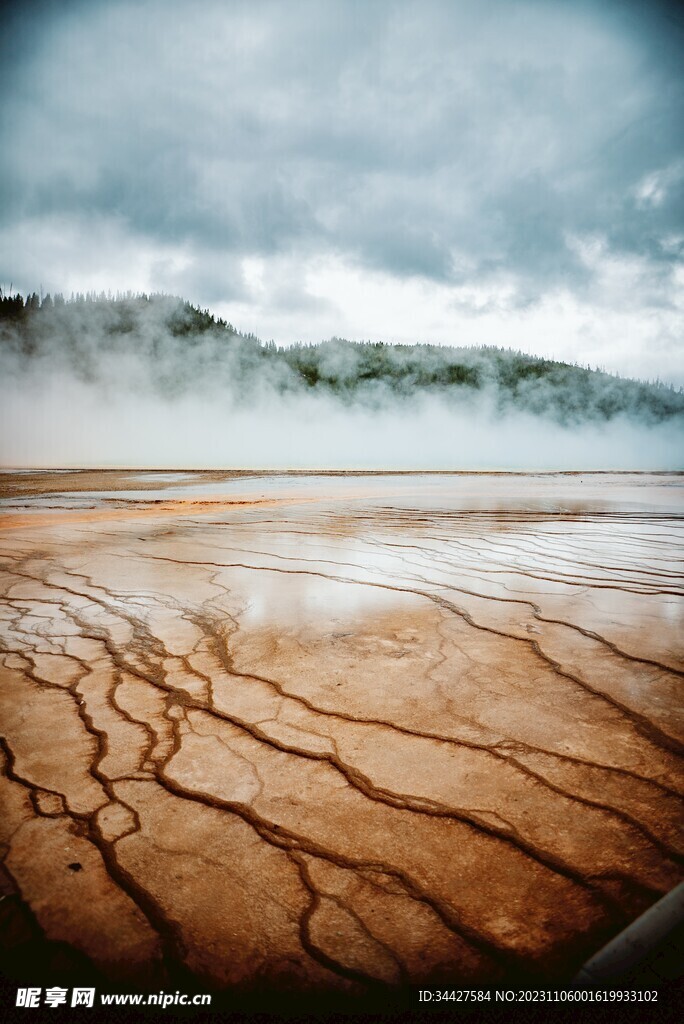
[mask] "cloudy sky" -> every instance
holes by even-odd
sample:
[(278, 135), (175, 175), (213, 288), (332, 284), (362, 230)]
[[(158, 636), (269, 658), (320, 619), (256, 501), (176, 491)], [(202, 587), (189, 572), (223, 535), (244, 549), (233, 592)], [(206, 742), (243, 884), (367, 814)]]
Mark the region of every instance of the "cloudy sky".
[(683, 384), (684, 186), (684, 22), (675, 5), (612, 0), (309, 0), (53, 0), (16, 0), (3, 6), (0, 126), (0, 283), (25, 291), (158, 290), (176, 293), (225, 316), (239, 328), (282, 343), (339, 336), (357, 339), (503, 345)]

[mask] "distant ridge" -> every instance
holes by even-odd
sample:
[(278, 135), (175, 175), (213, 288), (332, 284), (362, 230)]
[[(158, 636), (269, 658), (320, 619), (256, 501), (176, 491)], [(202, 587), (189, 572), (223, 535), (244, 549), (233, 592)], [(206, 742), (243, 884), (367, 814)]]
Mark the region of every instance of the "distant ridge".
[(238, 331), (230, 324), (180, 298), (162, 294), (78, 294), (70, 297), (0, 294), (0, 371), (20, 378), (29, 368), (67, 373), (86, 383), (124, 385), (133, 391), (150, 389), (164, 396), (222, 392), (243, 405), (267, 393), (324, 396), (341, 405), (380, 408), (390, 402), (409, 403), (437, 395), (447, 406), (466, 409), (487, 402), (496, 413), (524, 412), (566, 425), (614, 420), (621, 417), (649, 425), (675, 420), (684, 425), (684, 392), (666, 384), (633, 380), (597, 370), (496, 347), (449, 347), (424, 344), (409, 345), (331, 340), (285, 348)]

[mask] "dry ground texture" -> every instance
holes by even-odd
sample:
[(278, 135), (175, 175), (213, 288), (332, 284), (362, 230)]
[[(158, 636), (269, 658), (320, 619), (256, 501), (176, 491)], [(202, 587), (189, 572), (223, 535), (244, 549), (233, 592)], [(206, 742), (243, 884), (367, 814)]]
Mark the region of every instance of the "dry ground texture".
[(427, 475), (388, 476), (66, 473), (4, 475), (0, 525), (1, 611), (0, 732), (4, 907), (113, 981), (157, 988), (185, 979), (205, 988), (359, 994), (402, 985), (504, 983), (513, 978), (566, 981), (589, 954), (682, 879), (681, 747), (683, 478), (677, 476)]

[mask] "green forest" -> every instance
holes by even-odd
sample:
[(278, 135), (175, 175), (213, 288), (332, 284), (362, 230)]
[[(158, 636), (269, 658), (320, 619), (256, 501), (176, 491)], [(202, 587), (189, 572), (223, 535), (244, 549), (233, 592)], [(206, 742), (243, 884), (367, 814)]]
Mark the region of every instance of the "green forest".
[(400, 345), (335, 338), (317, 343), (283, 347), (240, 332), (229, 323), (179, 298), (162, 294), (76, 294), (67, 299), (60, 295), (40, 297), (34, 293), (25, 298), (18, 294), (0, 294), (0, 371), (18, 378), (38, 368), (53, 374), (66, 373), (90, 384), (123, 384), (132, 391), (148, 389), (170, 397), (189, 392), (222, 391), (234, 401), (246, 403), (270, 390), (283, 395), (309, 393), (349, 405), (381, 406), (392, 400), (407, 403), (429, 396), (466, 408), (486, 397), (498, 412), (521, 411), (549, 418), (565, 425), (590, 421), (607, 421), (621, 416), (651, 424), (684, 418), (684, 392), (667, 384), (626, 379), (595, 369), (537, 357), (500, 347), (450, 347), (424, 344)]

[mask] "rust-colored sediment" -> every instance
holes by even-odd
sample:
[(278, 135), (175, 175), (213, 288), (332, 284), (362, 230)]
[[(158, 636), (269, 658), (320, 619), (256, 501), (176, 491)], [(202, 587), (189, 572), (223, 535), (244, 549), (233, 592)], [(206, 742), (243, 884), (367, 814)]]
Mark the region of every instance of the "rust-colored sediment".
[(74, 946), (107, 977), (160, 987), (181, 975), (211, 987), (362, 994), (383, 984), (500, 983), (520, 974), (550, 981), (568, 978), (593, 951), (682, 879), (680, 687), (682, 682), (681, 480), (418, 478), (354, 482), (311, 477), (295, 486), (267, 480), (210, 499), (166, 497), (116, 507), (5, 513), (13, 530), (0, 534), (2, 652), (0, 675), (2, 842), (6, 891), (27, 906), (47, 939)]

